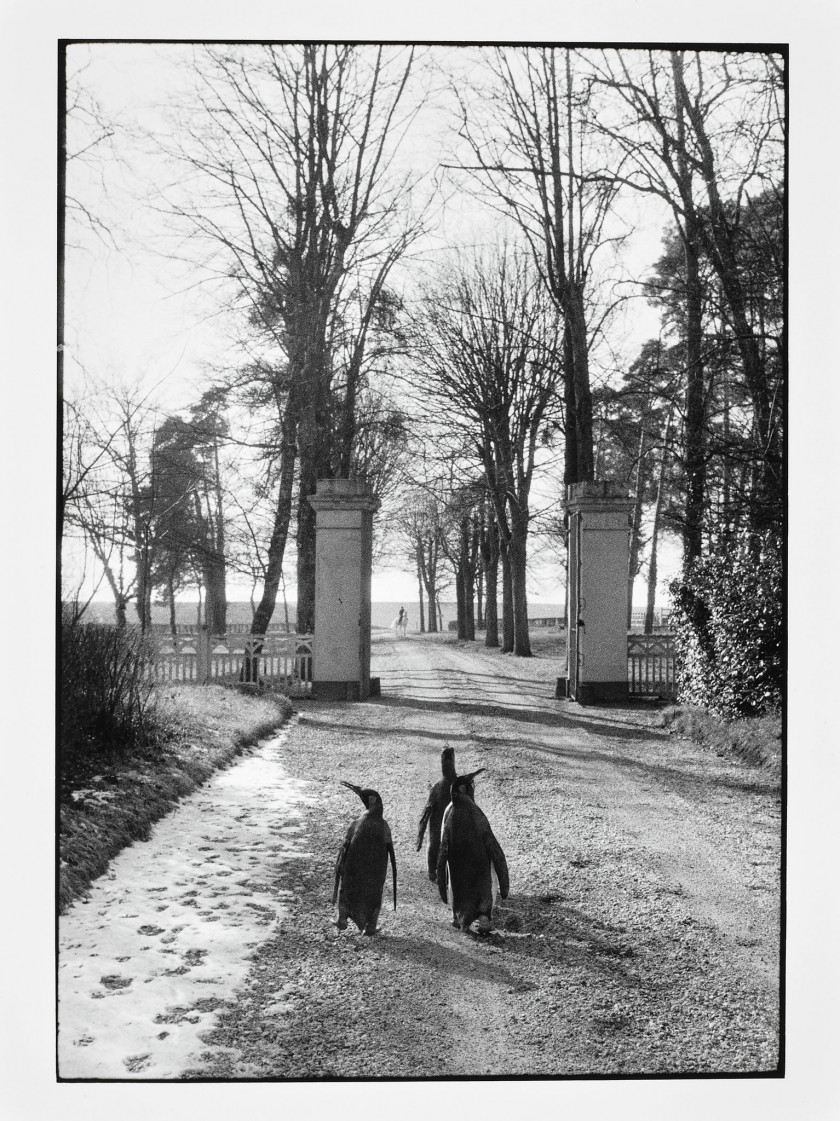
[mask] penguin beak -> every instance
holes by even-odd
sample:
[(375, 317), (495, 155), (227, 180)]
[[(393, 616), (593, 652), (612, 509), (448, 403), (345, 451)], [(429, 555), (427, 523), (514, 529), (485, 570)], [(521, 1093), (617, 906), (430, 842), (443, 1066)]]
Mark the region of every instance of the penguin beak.
[(340, 784), (351, 790), (359, 796), (365, 804), (365, 798), (362, 790), (363, 789), (356, 785), (340, 779)]

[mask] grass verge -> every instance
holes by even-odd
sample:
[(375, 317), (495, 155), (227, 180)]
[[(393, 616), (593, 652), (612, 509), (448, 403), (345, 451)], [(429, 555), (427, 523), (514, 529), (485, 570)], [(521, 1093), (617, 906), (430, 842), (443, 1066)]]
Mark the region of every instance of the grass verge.
[(688, 738), (723, 755), (733, 755), (747, 764), (766, 768), (776, 775), (780, 774), (782, 757), (781, 718), (780, 713), (728, 721), (715, 716), (703, 708), (685, 705), (678, 705), (667, 708), (662, 715), (662, 725), (671, 732)]
[(59, 855), (58, 888), (59, 913), (63, 913), (70, 903), (84, 895), (93, 880), (105, 871), (110, 861), (124, 848), (135, 841), (148, 839), (153, 824), (218, 770), (281, 726), (293, 711), (290, 702), (283, 695), (267, 693), (255, 694), (218, 686), (166, 686), (155, 697), (156, 717), (166, 732), (166, 743), (152, 751), (117, 757), (112, 760), (77, 761), (72, 772), (60, 775), (59, 796)]

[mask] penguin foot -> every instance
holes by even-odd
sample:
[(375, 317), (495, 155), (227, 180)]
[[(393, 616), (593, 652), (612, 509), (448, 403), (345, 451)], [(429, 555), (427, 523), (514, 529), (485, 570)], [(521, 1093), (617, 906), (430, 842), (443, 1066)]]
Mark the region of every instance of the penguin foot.
[(478, 921), (478, 932), (484, 934), (490, 933), (491, 928), (490, 918), (486, 915), (480, 915)]
[(346, 919), (339, 918), (335, 923), (336, 927), (340, 930), (345, 930), (348, 924)]

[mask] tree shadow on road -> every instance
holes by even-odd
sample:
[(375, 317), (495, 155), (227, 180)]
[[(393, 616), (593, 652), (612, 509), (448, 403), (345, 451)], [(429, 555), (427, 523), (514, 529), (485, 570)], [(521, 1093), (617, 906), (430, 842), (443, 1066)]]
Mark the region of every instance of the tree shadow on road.
[(762, 781), (761, 772), (746, 770), (736, 778), (706, 773), (696, 773), (691, 770), (595, 749), (585, 746), (578, 748), (561, 745), (555, 746), (524, 739), (517, 739), (517, 746), (569, 760), (590, 762), (601, 761), (635, 773), (644, 778), (657, 780), (667, 786), (680, 788), (716, 786), (751, 795), (779, 795), (780, 786), (778, 780)]
[(443, 699), (435, 701), (406, 696), (384, 695), (372, 702), (378, 706), (397, 708), (408, 708), (436, 713), (471, 715), (487, 718), (504, 719), (568, 730), (579, 730), (610, 739), (619, 740), (668, 739), (668, 733), (661, 729), (641, 726), (631, 720), (621, 719), (621, 715), (633, 713), (634, 709), (629, 706), (625, 709), (616, 707), (616, 716), (611, 719), (582, 712), (573, 716), (560, 710), (555, 712), (483, 701), (471, 702)]
[[(509, 707), (481, 702), (429, 701), (390, 696), (381, 698), (376, 703), (387, 707), (407, 708), (436, 713), (452, 713), (515, 721), (557, 729), (566, 741), (554, 744), (516, 736), (516, 746), (576, 762), (604, 762), (668, 784), (694, 787), (713, 785), (752, 795), (771, 795), (779, 793), (779, 782), (765, 777), (763, 773), (747, 767), (735, 776), (701, 773), (623, 754), (615, 750), (602, 750), (585, 742), (569, 743), (569, 734), (592, 735), (606, 742), (607, 746), (616, 748), (626, 743), (638, 744), (644, 741), (665, 744), (674, 740), (665, 729), (642, 727), (622, 717), (632, 714), (633, 708), (618, 708), (606, 718), (603, 713), (525, 712)], [(510, 737), (474, 734), (453, 734), (452, 739), (472, 740), (481, 744), (507, 746), (512, 742)], [(422, 736), (427, 733), (403, 728), (401, 734)]]
[[(451, 743), (459, 742), (504, 748), (511, 744), (562, 759), (589, 764), (603, 762), (670, 786), (689, 787), (716, 786), (755, 796), (779, 794), (780, 782), (747, 765), (733, 775), (703, 773), (619, 752), (623, 744), (639, 745), (643, 743), (665, 744), (674, 742), (672, 736), (663, 729), (640, 726), (632, 721), (633, 708), (617, 707), (609, 712), (527, 711), (486, 702), (436, 701), (389, 695), (366, 702), (370, 707), (414, 710), (419, 714), (476, 716), (492, 720), (508, 720), (556, 730), (559, 734), (557, 743), (523, 737), (518, 730), (515, 737), (466, 731), (438, 731), (421, 727), (399, 727), (399, 736)], [(362, 706), (353, 704), (353, 720), (325, 721), (316, 716), (300, 721), (322, 729), (334, 728), (347, 735), (382, 735), (381, 727), (360, 720)], [(587, 736), (598, 737), (605, 745), (604, 750), (585, 741)], [(328, 711), (340, 711), (345, 707), (330, 704)], [(575, 735), (579, 737), (576, 742), (569, 739)]]
[[(353, 722), (314, 720), (305, 722), (311, 727), (315, 727), (319, 729), (333, 729), (343, 734), (361, 737), (365, 736), (382, 735), (381, 727), (360, 722), (355, 713)], [(422, 728), (411, 728), (401, 727), (393, 733), (401, 737), (416, 737), (422, 739), (435, 740), (447, 743), (460, 741), (467, 742), (474, 742), (477, 738), (467, 732), (463, 733), (453, 732), (439, 732)]]

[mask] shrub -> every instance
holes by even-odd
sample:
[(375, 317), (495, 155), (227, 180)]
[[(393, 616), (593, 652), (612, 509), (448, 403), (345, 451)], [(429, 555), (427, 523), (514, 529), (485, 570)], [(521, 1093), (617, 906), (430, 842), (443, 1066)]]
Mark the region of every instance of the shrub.
[(685, 577), (670, 584), (676, 627), (678, 697), (682, 703), (701, 706), (724, 718), (761, 715), (781, 706), (783, 689), (783, 568), (780, 549), (769, 541), (757, 558), (744, 550), (719, 552), (700, 559)]
[(64, 763), (80, 756), (116, 756), (130, 751), (145, 750), (156, 742), (158, 731), (151, 696), (153, 684), (146, 671), (150, 654), (143, 635), (134, 630), (98, 624), (84, 624), (67, 618), (62, 625), (61, 644), (61, 750)]

